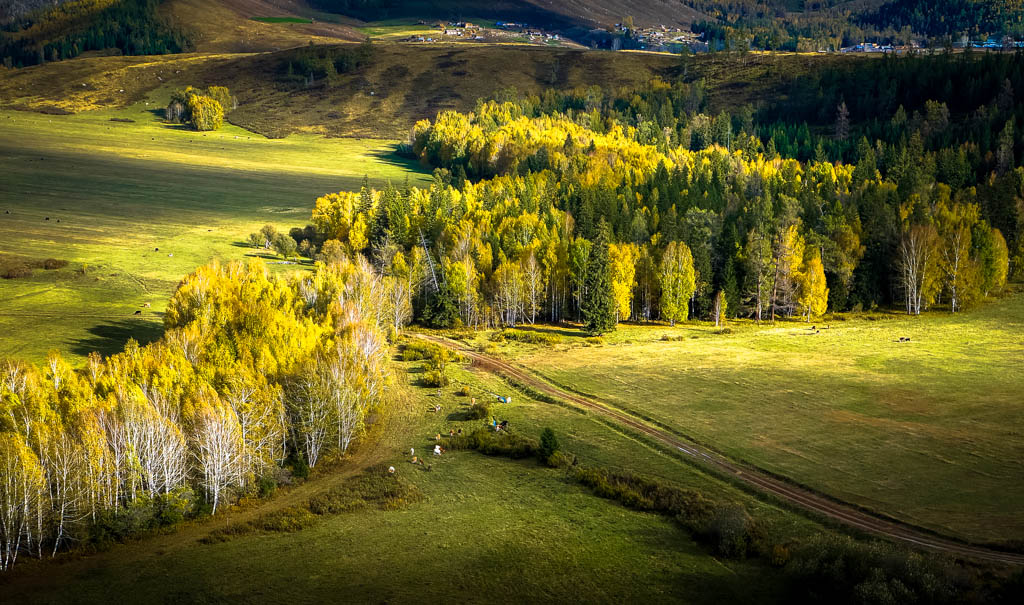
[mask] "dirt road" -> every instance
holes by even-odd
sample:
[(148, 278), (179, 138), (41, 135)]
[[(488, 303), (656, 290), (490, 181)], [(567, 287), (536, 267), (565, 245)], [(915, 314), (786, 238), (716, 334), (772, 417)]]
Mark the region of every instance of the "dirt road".
[(476, 367), (504, 376), (535, 390), (604, 417), (649, 437), (692, 458), (700, 464), (799, 508), (828, 518), (855, 529), (923, 549), (945, 553), (965, 558), (1014, 565), (1024, 565), (1024, 555), (971, 545), (937, 535), (923, 529), (889, 520), (789, 483), (754, 467), (738, 464), (713, 451), (649, 424), (620, 410), (577, 395), (553, 385), (518, 366), (477, 352), (459, 343), (435, 336), (420, 335), (420, 337), (455, 350), (472, 361)]

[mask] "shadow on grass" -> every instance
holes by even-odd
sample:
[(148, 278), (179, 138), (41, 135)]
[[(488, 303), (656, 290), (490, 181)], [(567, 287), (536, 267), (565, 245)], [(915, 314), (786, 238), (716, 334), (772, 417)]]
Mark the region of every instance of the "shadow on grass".
[[(395, 148), (387, 148), (389, 149), (375, 150), (366, 155), (373, 158), (382, 163), (408, 170), (414, 173), (426, 174), (426, 172), (416, 159), (400, 156)], [(403, 183), (395, 182), (392, 184), (397, 187), (401, 187)]]
[(75, 341), (70, 350), (77, 355), (85, 356), (94, 351), (98, 352), (105, 356), (120, 352), (129, 339), (133, 338), (144, 346), (161, 338), (164, 330), (161, 322), (144, 319), (125, 319), (109, 321), (90, 327), (88, 331), (92, 336)]

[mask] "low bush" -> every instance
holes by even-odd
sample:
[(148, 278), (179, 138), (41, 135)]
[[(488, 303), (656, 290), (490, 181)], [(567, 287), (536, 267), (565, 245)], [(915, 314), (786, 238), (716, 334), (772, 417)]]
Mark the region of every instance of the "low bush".
[(472, 404), (469, 409), (468, 415), (470, 419), (482, 420), (490, 417), (491, 413), (490, 404), (487, 402), (479, 401)]
[(551, 345), (560, 343), (562, 339), (559, 335), (533, 331), (520, 330), (508, 328), (503, 330), (494, 332), (489, 339), (494, 342), (504, 342), (508, 340), (530, 344), (540, 344)]
[(711, 546), (716, 553), (725, 557), (738, 559), (744, 558), (751, 553), (758, 542), (759, 534), (753, 520), (741, 505), (726, 505), (715, 509), (710, 519), (703, 528), (698, 531), (698, 537)]
[(159, 527), (168, 527), (184, 521), (194, 510), (195, 494), (190, 488), (179, 488), (168, 493), (157, 496), (154, 500), (154, 520)]
[(426, 369), (423, 375), (423, 381), (426, 386), (440, 388), (448, 385), (450, 381), (448, 377), (441, 370), (435, 369)]
[(536, 455), (538, 448), (537, 442), (508, 430), (496, 431), (486, 428), (481, 428), (470, 433), (441, 439), (445, 448), (457, 450), (475, 450), (486, 455), (507, 457), (514, 459), (528, 458)]
[(660, 339), (661, 341), (670, 342), (674, 342), (683, 341), (686, 337), (682, 335), (675, 335), (663, 334)]
[(69, 264), (67, 260), (60, 259), (48, 258), (42, 262), (42, 268), (48, 270), (55, 270), (60, 269), (65, 267)]
[(402, 350), (402, 357), (403, 361), (417, 361), (426, 359), (432, 356), (435, 345), (420, 341), (413, 341), (405, 345)]
[(457, 395), (462, 396), (469, 396), (470, 394), (470, 389), (468, 385), (463, 385), (463, 386), (459, 388), (456, 392)]
[(818, 537), (794, 550), (785, 569), (794, 600), (807, 602), (850, 603), (956, 603), (965, 600), (962, 591), (968, 583), (959, 569), (936, 558), (926, 557), (891, 544), (878, 542), (865, 543), (843, 536), (826, 535)]
[(0, 266), (0, 278), (7, 279), (16, 279), (32, 276), (32, 268), (27, 264), (23, 263), (11, 262)]
[(568, 468), (575, 465), (577, 461), (575, 456), (561, 451), (557, 451), (546, 459), (546, 463), (549, 467), (556, 468)]
[(271, 496), (276, 492), (277, 486), (277, 481), (273, 476), (265, 475), (259, 478), (257, 488), (257, 492), (260, 498), (267, 498)]
[(310, 474), (310, 469), (303, 455), (298, 452), (293, 452), (286, 461), (285, 465), (290, 468), (291, 476), (298, 479), (307, 479)]
[(585, 342), (589, 345), (595, 345), (599, 346), (604, 344), (604, 341), (602, 337), (593, 336), (591, 337), (586, 337)]

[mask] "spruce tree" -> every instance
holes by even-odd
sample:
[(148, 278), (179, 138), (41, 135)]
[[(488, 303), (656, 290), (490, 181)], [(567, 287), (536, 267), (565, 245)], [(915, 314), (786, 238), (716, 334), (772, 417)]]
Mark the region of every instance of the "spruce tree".
[(612, 298), (612, 289), (609, 262), (609, 240), (607, 224), (602, 218), (597, 227), (597, 235), (588, 262), (585, 284), (586, 288), (582, 304), (582, 314), (585, 331), (591, 334), (598, 335), (615, 330), (615, 311)]

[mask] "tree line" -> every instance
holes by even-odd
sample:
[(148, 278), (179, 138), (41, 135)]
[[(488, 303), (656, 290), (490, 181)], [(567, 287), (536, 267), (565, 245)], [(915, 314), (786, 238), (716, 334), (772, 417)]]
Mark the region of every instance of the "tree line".
[(73, 0), (13, 19), (0, 28), (0, 55), (6, 67), (22, 67), (76, 57), (86, 51), (117, 49), (122, 54), (131, 55), (169, 54), (191, 50), (193, 46), (187, 34), (159, 14), (159, 6), (162, 0)]
[[(297, 245), (324, 256), (356, 254), (371, 258), (384, 273), (406, 281), (413, 317), (431, 325), (515, 325), (521, 322), (579, 320), (598, 333), (623, 320), (721, 319), (722, 315), (772, 319), (781, 316), (815, 317), (829, 310), (842, 311), (897, 305), (913, 315), (938, 305), (957, 312), (1002, 289), (1012, 266), (1019, 270), (1024, 254), (1015, 220), (1011, 221), (1014, 255), (987, 200), (998, 189), (1019, 201), (1024, 169), (991, 174), (987, 184), (947, 184), (929, 170), (919, 170), (913, 179), (889, 177), (867, 159), (854, 165), (818, 160), (803, 162), (749, 146), (729, 148), (714, 139), (693, 148), (664, 133), (652, 144), (645, 129), (602, 109), (602, 104), (548, 113), (535, 110), (545, 101), (530, 98), (516, 102), (480, 101), (473, 113), (444, 112), (415, 126), (404, 151), (439, 169), (430, 187), (342, 192), (317, 199), (311, 227), (296, 231)], [(757, 139), (741, 132), (735, 139)]]
[(271, 275), (260, 262), (208, 265), (185, 277), (167, 307), (164, 338), (144, 347), (131, 340), (122, 352), (106, 358), (91, 353), (84, 368), (74, 369), (58, 352), (51, 353), (42, 367), (7, 359), (0, 363), (0, 570), (9, 569), (21, 554), (37, 557), (55, 554), (71, 544), (98, 544), (138, 530), (166, 525), (190, 516), (212, 513), (241, 495), (266, 493), (292, 473), (300, 477), (326, 456), (345, 453), (365, 429), (368, 414), (387, 405), (389, 380), (387, 332), (394, 325), (388, 306), (390, 283), (363, 261), (317, 265), (315, 271), (287, 276)]
[(791, 10), (794, 4), (785, 0), (686, 0), (686, 4), (711, 18), (693, 23), (692, 30), (703, 35), (712, 51), (738, 51), (754, 49), (802, 52), (837, 49), (865, 42), (903, 45), (921, 41), (927, 45), (941, 48), (966, 39), (981, 40), (993, 35), (1001, 40), (1003, 36), (1024, 37), (1023, 10), (1020, 1), (998, 2), (966, 0), (894, 0), (873, 6), (851, 6), (846, 2), (827, 0), (799, 3), (802, 10)]

